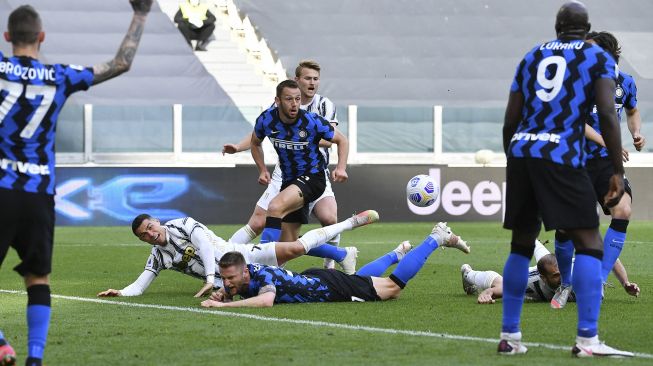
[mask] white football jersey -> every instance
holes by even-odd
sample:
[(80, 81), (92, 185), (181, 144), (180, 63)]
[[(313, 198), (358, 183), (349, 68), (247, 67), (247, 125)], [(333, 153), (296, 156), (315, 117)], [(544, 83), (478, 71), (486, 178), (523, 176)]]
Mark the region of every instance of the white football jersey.
[[(328, 121), (338, 123), (337, 116), (337, 111), (335, 106), (333, 102), (329, 99), (318, 94), (315, 94), (312, 100), (309, 104), (305, 105), (301, 105), (300, 108), (309, 112), (314, 113), (319, 115)], [(322, 147), (320, 150), (324, 156), (327, 166), (329, 163), (329, 148)]]
[(154, 245), (146, 264), (145, 269), (157, 275), (161, 270), (169, 269), (184, 273), (200, 279), (205, 279), (207, 275), (216, 275), (217, 262), (225, 252), (219, 250), (226, 242), (205, 226), (192, 218), (188, 217), (169, 221), (163, 225), (166, 231), (166, 240), (167, 244), (163, 246)]

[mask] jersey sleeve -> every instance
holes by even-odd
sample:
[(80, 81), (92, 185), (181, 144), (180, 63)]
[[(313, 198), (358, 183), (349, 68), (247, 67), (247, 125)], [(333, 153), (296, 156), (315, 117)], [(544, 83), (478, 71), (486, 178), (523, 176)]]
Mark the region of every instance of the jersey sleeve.
[(596, 75), (596, 78), (603, 78), (612, 79), (617, 81), (618, 71), (617, 65), (612, 57), (607, 53), (607, 52), (603, 51), (596, 56), (599, 62), (603, 61), (600, 66)]
[(144, 293), (145, 289), (146, 290), (156, 277), (155, 274), (147, 270), (145, 270), (133, 283), (126, 287), (121, 290), (120, 291), (121, 296), (138, 296)]
[(318, 133), (321, 138), (330, 141), (333, 139), (335, 132), (333, 125), (327, 120), (319, 115), (315, 115), (314, 117), (317, 130)]
[(208, 228), (190, 217), (185, 222), (185, 227), (188, 233), (192, 244), (199, 249), (199, 255), (204, 265), (205, 273), (208, 282), (213, 283), (216, 271), (215, 264), (215, 259), (211, 235)]
[(256, 120), (254, 127), (254, 133), (259, 140), (263, 140), (266, 136), (265, 132), (266, 116), (267, 111), (264, 111)]
[(626, 98), (624, 100), (624, 107), (628, 109), (635, 109), (637, 106), (637, 89), (636, 84), (634, 78), (630, 77), (625, 80), (629, 80), (624, 86)]
[(78, 91), (83, 91), (88, 89), (92, 84), (94, 77), (94, 75), (92, 67), (85, 67), (74, 65), (60, 65), (63, 69), (65, 93), (68, 96)]

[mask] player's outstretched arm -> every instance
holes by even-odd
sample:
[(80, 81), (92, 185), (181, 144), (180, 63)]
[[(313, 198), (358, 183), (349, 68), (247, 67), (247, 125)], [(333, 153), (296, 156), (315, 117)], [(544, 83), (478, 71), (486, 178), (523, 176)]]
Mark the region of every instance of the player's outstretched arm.
[(130, 26), (115, 57), (111, 61), (93, 66), (94, 75), (93, 86), (115, 77), (129, 70), (131, 66), (142, 35), (147, 15), (152, 5), (153, 0), (129, 0), (134, 12)]
[(233, 154), (251, 149), (251, 140), (254, 132), (252, 132), (243, 137), (241, 141), (236, 144), (227, 144), (223, 145), (222, 153), (223, 155), (228, 154)]
[[(585, 137), (589, 140), (594, 142), (604, 147), (605, 147), (605, 143), (601, 135), (589, 125), (587, 123), (585, 126)], [(623, 162), (628, 162), (629, 160), (629, 152), (624, 148), (622, 148), (622, 158)]]
[[(276, 289), (271, 285), (263, 287), (257, 296), (241, 300), (230, 302), (224, 302), (211, 299), (202, 301), (201, 306), (209, 308), (214, 307), (222, 308), (227, 307), (272, 307), (274, 304), (274, 300), (276, 296)], [(269, 287), (273, 288), (270, 291), (265, 289)]]
[(480, 304), (494, 304), (496, 299), (501, 298), (503, 294), (502, 277), (498, 277), (498, 278), (494, 280), (491, 287), (484, 290), (478, 295), (477, 302)]
[(121, 290), (109, 289), (101, 292), (96, 295), (99, 297), (108, 297), (131, 296), (138, 296), (142, 294), (149, 286), (156, 277), (156, 276), (152, 271), (145, 270), (133, 283), (126, 287)]
[(625, 268), (619, 259), (617, 259), (613, 267), (613, 272), (615, 276), (628, 294), (632, 296), (638, 297), (640, 293), (640, 290), (637, 284), (629, 281), (627, 273)]
[(98, 293), (97, 296), (98, 297), (117, 297), (122, 296), (120, 290), (110, 289), (103, 291)]
[(264, 154), (262, 146), (262, 140), (257, 137), (255, 133), (252, 133), (251, 140), (251, 153), (257, 167), (259, 171), (259, 176), (258, 180), (259, 184), (266, 185), (270, 183), (271, 179), (270, 174), (265, 165), (264, 158)]
[(641, 151), (646, 143), (646, 139), (641, 133), (641, 116), (639, 111), (637, 108), (627, 109), (626, 107), (627, 120), (627, 124), (630, 132), (633, 139), (633, 144), (637, 151)]
[(346, 170), (348, 157), (349, 147), (348, 139), (341, 132), (336, 129), (334, 136), (331, 142), (337, 144), (338, 154), (338, 163), (336, 167), (332, 173), (332, 177), (331, 177), (334, 182), (345, 182), (348, 178)]

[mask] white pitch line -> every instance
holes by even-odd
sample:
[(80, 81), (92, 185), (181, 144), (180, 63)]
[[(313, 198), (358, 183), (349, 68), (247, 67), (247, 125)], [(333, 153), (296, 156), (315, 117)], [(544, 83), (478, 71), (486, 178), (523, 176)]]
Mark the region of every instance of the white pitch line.
[[(454, 340), (471, 341), (496, 344), (497, 339), (439, 333), (435, 333), (427, 331), (406, 330), (355, 325), (308, 320), (269, 317), (250, 314), (236, 313), (198, 308), (183, 307), (151, 304), (132, 303), (94, 298), (89, 298), (52, 294), (52, 298), (94, 303), (114, 305), (139, 308), (145, 308), (186, 312), (215, 315), (236, 318), (243, 318), (262, 321), (307, 325), (318, 327), (326, 327), (339, 329), (354, 330), (376, 333), (382, 333), (447, 339)], [(532, 347), (538, 347), (555, 350), (569, 351), (571, 347), (567, 346), (541, 343), (524, 342), (525, 345)], [(0, 293), (15, 294), (25, 295), (26, 291), (6, 290), (0, 289)], [(637, 357), (653, 359), (653, 354), (641, 353), (634, 353)]]

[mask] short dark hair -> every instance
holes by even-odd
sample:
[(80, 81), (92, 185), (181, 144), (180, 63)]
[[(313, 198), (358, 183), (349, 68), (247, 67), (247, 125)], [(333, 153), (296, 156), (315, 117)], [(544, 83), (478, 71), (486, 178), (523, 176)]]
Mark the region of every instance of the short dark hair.
[(12, 45), (29, 45), (38, 42), (38, 36), (42, 29), (42, 23), (38, 13), (31, 5), (21, 5), (9, 14), (7, 29), (11, 40)]
[(593, 40), (596, 44), (602, 48), (607, 52), (614, 58), (617, 63), (619, 62), (619, 58), (621, 54), (621, 48), (618, 41), (614, 35), (608, 32), (603, 31), (601, 32), (589, 32), (586, 38), (589, 40)]
[(227, 268), (231, 266), (238, 266), (243, 267), (246, 263), (244, 256), (240, 252), (236, 251), (232, 251), (224, 254), (219, 260), (218, 264), (220, 268)]
[(135, 235), (139, 235), (135, 232), (140, 226), (144, 220), (148, 219), (150, 220), (154, 220), (154, 218), (148, 214), (140, 214), (133, 220), (131, 226), (132, 226), (132, 230)]
[(284, 88), (298, 89), (299, 87), (296, 81), (292, 80), (288, 79), (290, 80), (285, 80), (279, 83), (276, 88), (276, 96), (280, 98)]
[(549, 267), (550, 266), (556, 266), (557, 268), (557, 260), (555, 255), (551, 254), (545, 254), (537, 263), (537, 268), (539, 273), (547, 275), (550, 274)]
[(321, 69), (319, 64), (316, 61), (312, 60), (302, 60), (298, 65), (295, 70), (295, 76), (299, 78), (301, 75), (301, 69), (306, 68), (314, 70), (320, 73)]

